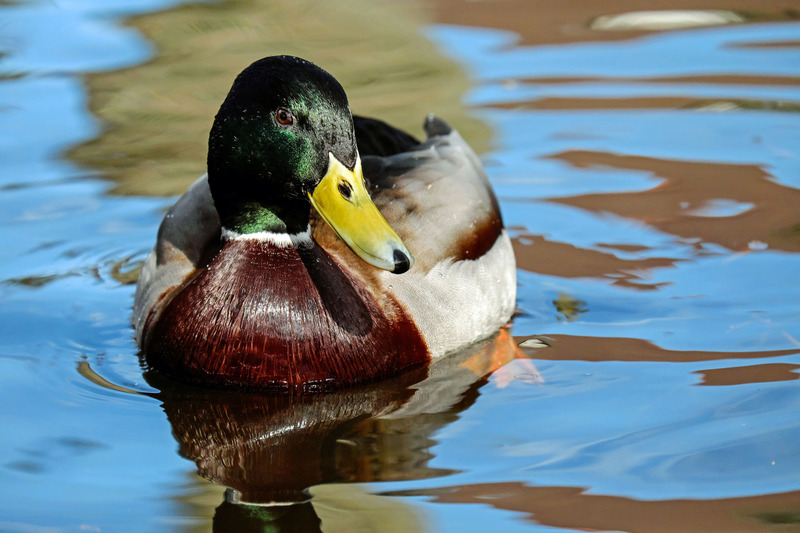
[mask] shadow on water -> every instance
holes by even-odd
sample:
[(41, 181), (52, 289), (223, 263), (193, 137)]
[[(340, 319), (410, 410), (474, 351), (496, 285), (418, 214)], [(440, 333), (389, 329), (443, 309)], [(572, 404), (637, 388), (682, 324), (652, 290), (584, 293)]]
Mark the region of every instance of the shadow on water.
[(199, 389), (174, 382), (151, 370), (146, 376), (149, 383), (161, 391), (154, 396), (160, 400), (179, 445), (180, 454), (195, 463), (200, 476), (227, 489), (225, 501), (216, 509), (214, 531), (256, 531), (268, 524), (277, 531), (321, 531), (308, 488), (321, 484), (416, 480), (449, 475), (455, 471), (430, 466), (435, 433), (458, 419), (459, 414), (474, 404), (492, 371), (516, 359), (525, 359), (507, 331), (502, 330), (496, 337), (424, 368), (412, 371), (390, 380), (354, 389), (324, 394), (288, 396)]

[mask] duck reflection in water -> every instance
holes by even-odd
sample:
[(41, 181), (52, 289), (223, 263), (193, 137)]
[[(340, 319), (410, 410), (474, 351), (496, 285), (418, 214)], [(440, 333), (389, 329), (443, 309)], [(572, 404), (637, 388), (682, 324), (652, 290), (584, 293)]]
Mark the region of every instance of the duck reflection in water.
[[(508, 331), (504, 328), (494, 337), (425, 367), (416, 369), (387, 381), (333, 393), (309, 395), (275, 395), (199, 389), (172, 381), (153, 371), (146, 375), (149, 382), (161, 391), (158, 395), (180, 446), (180, 454), (196, 463), (200, 475), (214, 483), (228, 487), (225, 500), (217, 509), (214, 521), (214, 531), (262, 531), (268, 523), (273, 531), (322, 531), (307, 488), (320, 484), (410, 480), (447, 475), (453, 471), (430, 467), (432, 434), (454, 421), (476, 401), (490, 374), (515, 359), (524, 359)], [(536, 372), (529, 360), (525, 359), (529, 372)]]

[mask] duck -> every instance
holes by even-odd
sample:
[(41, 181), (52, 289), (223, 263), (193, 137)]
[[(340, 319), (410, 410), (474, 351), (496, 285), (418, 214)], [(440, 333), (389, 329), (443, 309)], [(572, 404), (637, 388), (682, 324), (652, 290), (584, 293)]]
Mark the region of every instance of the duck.
[(307, 60), (290, 56), (270, 56), (254, 62), (237, 76), (210, 129), (206, 174), (197, 179), (166, 213), (159, 227), (155, 245), (142, 266), (137, 284), (131, 321), (144, 365), (171, 378), (194, 385), (295, 394), (330, 391), (384, 379), (425, 365), (490, 337), (509, 322), (516, 303), (516, 266), (512, 245), (495, 196), (481, 161), (455, 129), (434, 114), (424, 118), (425, 141), (377, 119), (352, 115), (345, 90), (331, 74)]

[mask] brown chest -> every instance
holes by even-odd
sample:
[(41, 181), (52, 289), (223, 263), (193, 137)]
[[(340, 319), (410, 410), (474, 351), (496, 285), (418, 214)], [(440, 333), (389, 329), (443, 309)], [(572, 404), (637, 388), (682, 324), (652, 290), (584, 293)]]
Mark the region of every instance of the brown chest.
[(387, 295), (378, 301), (362, 282), (346, 271), (321, 248), (313, 244), (299, 249), (256, 241), (234, 240), (225, 243), (217, 256), (182, 288), (148, 329), (144, 355), (150, 365), (176, 378), (203, 383), (295, 392), (332, 389), (378, 379), (428, 362), (428, 349), (410, 317)]

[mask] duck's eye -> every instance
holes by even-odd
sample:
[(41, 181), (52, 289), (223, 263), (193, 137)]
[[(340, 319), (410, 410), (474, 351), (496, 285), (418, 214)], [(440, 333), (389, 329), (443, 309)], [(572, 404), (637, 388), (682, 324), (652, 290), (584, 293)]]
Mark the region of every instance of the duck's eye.
[(345, 199), (349, 200), (352, 195), (352, 190), (350, 185), (347, 181), (343, 181), (338, 183), (338, 189), (340, 193)]
[(293, 124), (293, 117), (292, 113), (288, 110), (280, 108), (276, 112), (275, 117), (278, 123), (282, 125), (288, 126)]

